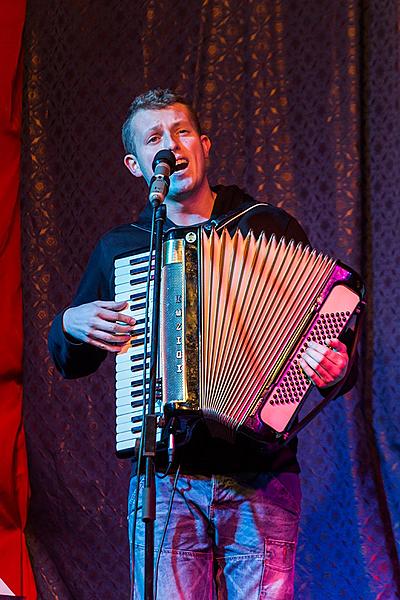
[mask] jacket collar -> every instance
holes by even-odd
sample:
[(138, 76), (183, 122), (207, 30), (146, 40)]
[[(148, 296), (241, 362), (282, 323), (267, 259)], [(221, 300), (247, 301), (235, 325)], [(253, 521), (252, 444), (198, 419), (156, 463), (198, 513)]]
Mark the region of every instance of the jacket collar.
[[(254, 204), (252, 197), (236, 186), (230, 186), (216, 185), (211, 188), (216, 194), (212, 214), (208, 223), (218, 226), (221, 222), (225, 220), (225, 216), (235, 213), (240, 207), (247, 206)], [(142, 228), (150, 231), (153, 211), (151, 204), (147, 203), (144, 209), (140, 214), (136, 224)], [(165, 227), (165, 231), (176, 226), (171, 220), (167, 216)]]

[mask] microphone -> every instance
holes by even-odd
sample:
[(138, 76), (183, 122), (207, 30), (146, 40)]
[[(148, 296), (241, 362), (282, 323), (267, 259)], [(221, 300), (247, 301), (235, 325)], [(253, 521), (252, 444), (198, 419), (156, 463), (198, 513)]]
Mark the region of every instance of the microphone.
[(154, 174), (150, 182), (149, 200), (153, 206), (159, 206), (164, 200), (168, 193), (170, 181), (169, 179), (170, 175), (174, 172), (176, 164), (176, 158), (171, 150), (164, 149), (157, 152), (153, 160), (152, 167)]

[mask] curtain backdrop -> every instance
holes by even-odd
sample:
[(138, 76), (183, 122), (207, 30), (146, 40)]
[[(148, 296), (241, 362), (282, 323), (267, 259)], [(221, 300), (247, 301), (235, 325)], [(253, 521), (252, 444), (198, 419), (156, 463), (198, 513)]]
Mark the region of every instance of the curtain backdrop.
[(369, 308), (361, 352), (359, 383), (353, 391), (329, 406), (300, 436), (303, 508), (296, 577), (297, 599), (394, 600), (400, 592), (399, 552), (399, 371), (397, 353), (400, 336), (396, 311), (399, 304), (398, 233), (400, 229), (399, 134), (399, 5), (397, 0), (301, 0), (174, 0), (52, 2), (48, 0), (29, 0), (25, 37), (24, 149), (23, 166), (23, 249), (25, 325), (25, 408), (32, 486), (29, 542), (41, 600), (126, 599), (128, 586), (128, 548), (126, 538), (126, 497), (130, 466), (114, 457), (113, 362), (111, 356), (96, 374), (84, 380), (63, 381), (52, 366), (45, 346), (48, 329), (53, 316), (70, 301), (94, 243), (106, 229), (134, 219), (145, 203), (145, 188), (123, 168), (120, 127), (133, 96), (153, 86), (171, 87), (190, 96), (213, 143), (210, 182), (237, 183), (259, 199), (281, 206), (301, 221), (315, 247), (339, 258), (363, 274), (368, 286)]
[(21, 142), (22, 84), (22, 34), (25, 16), (25, 0), (6, 0), (2, 5), (0, 17), (0, 153), (1, 157), (0, 168), (0, 325), (1, 332), (0, 343), (0, 555), (0, 579), (16, 594), (25, 594), (29, 600), (36, 598), (34, 582), (25, 541), (25, 530), (29, 489), (25, 437), (22, 421), (22, 307), (21, 280), (21, 254), (20, 247), (21, 237), (19, 195)]

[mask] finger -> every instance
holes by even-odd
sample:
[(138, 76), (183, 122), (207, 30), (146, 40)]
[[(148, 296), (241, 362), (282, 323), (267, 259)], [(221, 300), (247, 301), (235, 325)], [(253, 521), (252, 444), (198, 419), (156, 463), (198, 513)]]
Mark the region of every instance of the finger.
[(333, 339), (328, 340), (328, 346), (336, 351), (341, 353), (346, 354), (348, 353), (346, 345), (336, 338), (331, 338)]
[(321, 355), (320, 355), (309, 348), (303, 353), (302, 358), (306, 363), (317, 375), (320, 378), (325, 382), (331, 381), (332, 378), (330, 374), (320, 362)]
[[(340, 380), (343, 376), (346, 368), (343, 363), (343, 356), (338, 354), (342, 362), (338, 365), (326, 360), (324, 365), (323, 362), (324, 358), (320, 363), (311, 354), (308, 348), (303, 354), (302, 359), (307, 365), (314, 372), (316, 377), (312, 378), (313, 382), (322, 387), (328, 386), (333, 384)], [(316, 376), (320, 382), (317, 383)], [(309, 372), (307, 372), (308, 376)]]
[(94, 346), (102, 350), (114, 353), (118, 353), (121, 349), (121, 346), (119, 345), (110, 344), (106, 342), (102, 342), (94, 339), (89, 339), (88, 342), (89, 343)]
[(310, 342), (308, 347), (305, 351), (321, 364), (325, 368), (329, 371), (331, 370), (332, 366), (336, 368), (342, 369), (346, 365), (348, 360), (347, 353), (347, 349), (344, 345), (345, 352), (343, 353), (339, 351), (333, 350), (327, 346), (322, 345), (314, 342)]
[(319, 387), (324, 387), (325, 383), (318, 373), (315, 372), (307, 363), (302, 357), (299, 362), (304, 371), (309, 378), (315, 385)]
[(94, 325), (97, 330), (112, 333), (118, 335), (131, 335), (133, 332), (132, 326), (137, 322), (135, 320), (133, 324), (127, 323), (123, 323), (111, 321), (106, 321), (100, 318), (95, 321)]
[(322, 357), (325, 356), (326, 352), (328, 351), (328, 347), (325, 345), (312, 341), (308, 342), (305, 352), (312, 351), (313, 351), (313, 354), (317, 354)]
[(114, 311), (108, 309), (100, 310), (97, 316), (102, 319), (106, 321), (113, 322), (119, 321), (126, 324), (130, 325), (134, 325), (137, 321), (132, 317), (123, 313)]
[(101, 343), (105, 342), (109, 344), (117, 344), (119, 347), (127, 342), (131, 339), (131, 334), (124, 335), (122, 334), (118, 334), (108, 333), (99, 329), (95, 329), (88, 332), (88, 338), (91, 340), (96, 341)]
[(336, 338), (327, 339), (323, 345), (314, 341), (309, 341), (309, 346), (319, 352), (326, 357), (335, 362), (335, 355), (341, 354), (347, 357), (347, 347), (341, 341)]
[(108, 301), (98, 300), (93, 303), (102, 308), (106, 308), (114, 311), (118, 311), (123, 310), (124, 307), (128, 306), (128, 302), (126, 301)]

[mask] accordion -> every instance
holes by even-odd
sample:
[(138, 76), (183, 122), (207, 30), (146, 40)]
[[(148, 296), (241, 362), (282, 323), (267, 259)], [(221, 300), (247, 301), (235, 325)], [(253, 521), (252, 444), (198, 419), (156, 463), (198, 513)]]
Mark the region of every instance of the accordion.
[[(170, 229), (163, 244), (163, 259), (161, 289), (160, 348), (156, 394), (157, 413), (160, 418), (157, 440), (162, 440), (162, 425), (172, 416), (188, 423), (200, 418), (205, 419), (212, 435), (233, 439), (239, 431), (259, 441), (279, 438), (289, 431), (313, 385), (299, 365), (299, 360), (310, 340), (321, 342), (340, 335), (347, 329), (363, 303), (364, 289), (359, 276), (347, 266), (307, 246), (273, 236), (267, 240), (264, 234), (257, 238), (250, 232), (245, 238), (238, 230), (232, 237), (225, 228), (220, 232), (199, 227)], [(115, 301), (129, 301), (126, 311), (137, 320), (132, 340), (123, 347), (116, 357), (116, 448), (118, 456), (132, 456), (140, 436), (143, 412), (145, 367), (149, 362), (149, 351), (145, 351), (145, 314), (149, 251), (119, 258), (115, 262)], [(152, 302), (152, 280), (150, 276), (149, 303)]]

